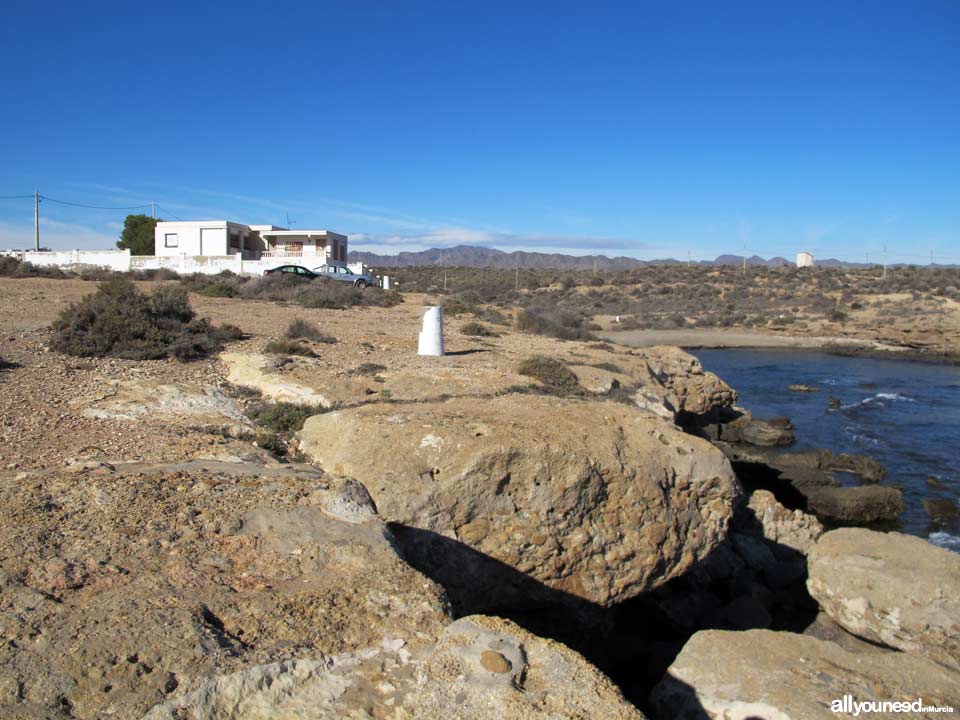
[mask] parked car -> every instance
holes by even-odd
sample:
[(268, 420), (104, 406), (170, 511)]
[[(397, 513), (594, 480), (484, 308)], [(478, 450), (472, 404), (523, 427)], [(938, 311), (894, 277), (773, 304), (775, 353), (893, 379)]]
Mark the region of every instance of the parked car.
[(376, 285), (374, 277), (369, 273), (359, 274), (354, 273), (348, 268), (344, 266), (338, 266), (327, 265), (314, 268), (314, 272), (319, 274), (320, 276), (341, 282), (347, 282), (359, 288), (363, 288)]
[(308, 279), (313, 279), (321, 276), (320, 273), (311, 270), (305, 267), (297, 265), (285, 265), (263, 271), (264, 276), (278, 274), (289, 274), (294, 275)]

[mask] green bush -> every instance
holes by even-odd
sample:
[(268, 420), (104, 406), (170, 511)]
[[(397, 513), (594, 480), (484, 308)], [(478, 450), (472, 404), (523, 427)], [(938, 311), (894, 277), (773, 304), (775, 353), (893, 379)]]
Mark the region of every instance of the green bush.
[(289, 433), (301, 430), (307, 418), (327, 411), (321, 406), (312, 406), (286, 402), (265, 402), (248, 411), (250, 416), (257, 424), (279, 433)]
[(582, 389), (574, 373), (562, 362), (554, 358), (537, 355), (521, 361), (516, 368), (517, 373), (536, 379), (549, 391), (555, 394), (578, 394)]
[(317, 357), (316, 353), (309, 347), (299, 342), (283, 339), (270, 341), (264, 348), (264, 352), (271, 354), (284, 355), (296, 355), (306, 357)]
[(53, 324), (54, 337), (51, 346), (56, 351), (83, 357), (113, 357), (138, 360), (172, 357), (184, 360), (200, 357), (219, 351), (224, 340), (205, 319), (196, 319), (184, 290), (174, 286), (161, 286), (151, 295), (142, 294), (128, 278), (116, 277), (100, 285), (98, 290), (67, 308)]
[(295, 318), (288, 326), (285, 332), (285, 337), (291, 339), (304, 339), (326, 344), (334, 344), (338, 342), (336, 338), (322, 332), (319, 327), (300, 318)]

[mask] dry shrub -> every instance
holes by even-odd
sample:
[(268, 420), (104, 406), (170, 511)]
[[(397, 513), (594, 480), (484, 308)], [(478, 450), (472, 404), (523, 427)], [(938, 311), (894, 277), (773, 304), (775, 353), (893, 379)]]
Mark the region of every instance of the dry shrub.
[(564, 395), (580, 393), (582, 389), (576, 376), (562, 361), (542, 355), (536, 355), (521, 361), (516, 368), (517, 373), (537, 380), (543, 385), (545, 389), (554, 394)]
[(168, 286), (158, 287), (151, 296), (141, 293), (130, 280), (118, 277), (101, 284), (96, 292), (67, 308), (53, 324), (54, 336), (51, 345), (54, 350), (71, 355), (85, 357), (111, 357), (139, 360), (173, 357), (183, 360), (197, 358), (219, 351), (225, 339), (204, 319), (196, 319), (183, 288)]
[(317, 326), (301, 318), (295, 318), (288, 326), (285, 332), (285, 337), (291, 339), (304, 339), (319, 343), (330, 344), (334, 344), (338, 342), (337, 338), (326, 334), (320, 330)]

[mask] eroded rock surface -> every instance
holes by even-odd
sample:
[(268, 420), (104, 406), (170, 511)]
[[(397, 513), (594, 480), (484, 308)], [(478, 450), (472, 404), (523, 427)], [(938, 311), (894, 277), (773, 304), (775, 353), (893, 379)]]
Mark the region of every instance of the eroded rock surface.
[(85, 407), (81, 413), (86, 418), (138, 421), (146, 419), (162, 422), (180, 421), (215, 423), (231, 423), (247, 425), (248, 421), (239, 405), (221, 390), (215, 387), (136, 381), (115, 381), (104, 391), (92, 397), (82, 397), (72, 402), (74, 406)]
[(626, 405), (515, 394), (482, 400), (462, 399), (412, 405), (376, 405), (332, 412), (310, 418), (301, 433), (301, 449), (327, 471), (354, 475), (366, 485), (384, 518), (408, 527), (397, 531), (408, 557), (463, 601), (508, 605), (529, 591), (530, 579), (553, 593), (607, 605), (629, 598), (688, 570), (723, 540), (739, 489), (727, 459), (707, 442), (685, 434), (659, 419)]
[(442, 589), (399, 559), (391, 535), (357, 481), (327, 476), (307, 467), (298, 472), (216, 462), (214, 471), (198, 463), (126, 473), (102, 468), (95, 473), (0, 476), (0, 502), (6, 511), (0, 538), (5, 557), (0, 580), (0, 627), (5, 641), (0, 650), (0, 717), (137, 718), (164, 698), (195, 690), (215, 674), (296, 657), (318, 657), (378, 645), (385, 635), (400, 638), (411, 648), (431, 644), (449, 619)]
[(415, 715), (416, 720), (433, 720), (437, 718), (459, 718), (475, 720), (554, 718), (603, 718), (611, 720), (641, 720), (644, 716), (626, 701), (611, 681), (574, 651), (561, 644), (532, 635), (510, 621), (483, 616), (470, 616), (459, 620), (446, 628), (424, 670), (425, 682), (420, 690)]
[(922, 539), (898, 533), (883, 533), (857, 528), (843, 528), (826, 533), (814, 546), (809, 556), (808, 589), (827, 614), (848, 631), (868, 640), (894, 647), (914, 655), (922, 655), (955, 670), (960, 670), (960, 555), (940, 548)]

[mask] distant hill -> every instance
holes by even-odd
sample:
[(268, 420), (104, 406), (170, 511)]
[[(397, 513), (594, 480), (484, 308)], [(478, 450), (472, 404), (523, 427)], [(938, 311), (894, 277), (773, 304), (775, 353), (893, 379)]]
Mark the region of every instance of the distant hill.
[[(492, 248), (462, 245), (443, 249), (443, 262), (449, 267), (488, 267), (502, 269), (512, 269), (516, 267), (518, 257), (522, 268), (544, 268), (566, 270), (592, 270), (596, 259), (597, 268), (603, 270), (626, 270), (653, 264), (676, 264), (684, 261), (672, 259), (662, 259), (647, 261), (627, 257), (585, 256), (516, 251), (507, 252)], [(441, 248), (433, 248), (417, 252), (402, 252), (395, 255), (384, 255), (361, 251), (349, 251), (349, 261), (362, 262), (371, 267), (401, 267), (439, 265), (441, 261)], [(746, 261), (751, 265), (763, 265), (775, 267), (794, 264), (784, 258), (776, 257), (766, 260), (758, 256), (752, 256)], [(741, 265), (743, 256), (722, 255), (711, 261), (699, 261), (699, 265)]]
[[(568, 270), (588, 270), (594, 267), (594, 256), (579, 256), (518, 251), (506, 252), (492, 248), (463, 245), (442, 249), (444, 265), (455, 267), (489, 267), (503, 269), (516, 268), (518, 257), (522, 268), (546, 268)], [(441, 249), (433, 248), (418, 252), (402, 252), (396, 255), (383, 255), (360, 251), (350, 251), (348, 260), (362, 262), (373, 267), (388, 267), (440, 265)], [(650, 263), (635, 258), (596, 256), (597, 268), (605, 270), (625, 270), (643, 266)]]
[[(516, 267), (518, 257), (522, 268), (570, 270), (593, 270), (595, 258), (599, 270), (625, 270), (659, 264), (682, 264), (687, 261), (667, 258), (646, 261), (628, 257), (586, 256), (515, 251), (509, 252), (487, 247), (461, 245), (442, 249), (445, 264), (450, 267), (485, 267), (501, 269), (512, 269)], [(440, 265), (441, 248), (432, 249), (416, 252), (404, 252), (394, 255), (384, 255), (361, 251), (349, 251), (350, 262), (362, 262), (371, 267), (402, 267)], [(754, 255), (747, 258), (747, 265), (774, 267), (793, 266), (795, 262), (779, 256), (767, 259)], [(842, 261), (834, 258), (816, 259), (816, 266), (834, 268), (872, 268), (875, 264)], [(731, 265), (740, 266), (744, 260), (741, 255), (723, 254), (713, 260), (695, 261), (700, 266)], [(944, 268), (954, 268), (958, 266), (937, 264), (931, 267)], [(899, 266), (892, 263), (889, 267)]]

